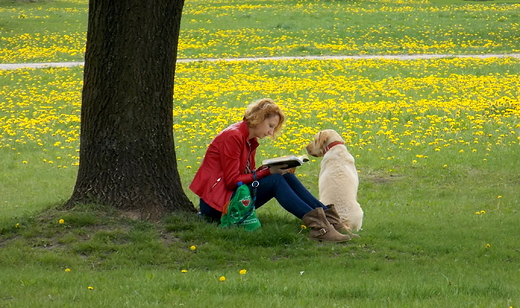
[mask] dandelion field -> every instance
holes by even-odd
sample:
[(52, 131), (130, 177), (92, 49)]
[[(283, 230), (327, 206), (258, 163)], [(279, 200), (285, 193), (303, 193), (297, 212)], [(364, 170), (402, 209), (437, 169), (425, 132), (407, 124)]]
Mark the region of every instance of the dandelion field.
[[(188, 0), (184, 6), (178, 58), (210, 58), (323, 55), (446, 54), (520, 53), (519, 18), (520, 3), (467, 2), (453, 5), (445, 5), (424, 0), (347, 1), (275, 0), (237, 1), (203, 0)], [(0, 63), (83, 61), (86, 36), (88, 2), (84, 0), (37, 1), (26, 3), (0, 0)]]
[[(302, 306), (307, 307), (518, 307), (520, 299), (519, 241), (520, 135), (520, 59), (515, 57), (398, 60), (394, 59), (321, 60), (202, 61), (177, 63), (174, 100), (174, 129), (178, 166), (185, 188), (191, 180), (209, 142), (219, 130), (240, 119), (246, 105), (261, 96), (276, 99), (289, 117), (280, 138), (263, 141), (256, 161), (273, 156), (304, 153), (304, 147), (318, 130), (332, 127), (343, 134), (360, 174), (359, 200), (366, 215), (360, 239), (345, 244), (313, 243), (299, 222), (271, 202), (259, 211), (263, 231), (252, 233), (220, 229), (191, 217), (172, 215), (159, 224), (128, 220), (95, 205), (64, 212), (54, 209), (71, 195), (78, 162), (82, 67), (64, 68), (0, 70), (0, 272), (0, 304), (7, 307), (85, 307), (244, 306), (239, 301), (262, 307)], [(355, 2), (257, 1), (251, 2), (187, 1), (179, 57), (207, 57), (330, 54), (460, 53), (518, 52), (518, 4), (472, 4), (441, 6), (418, 1)], [(10, 22), (0, 22), (0, 28), (13, 31), (0, 37), (0, 63), (81, 60), (86, 14), (86, 1), (23, 3), (7, 8), (0, 0), (0, 16), (12, 16)], [(320, 159), (315, 159), (297, 170), (302, 182), (316, 194)], [(349, 14), (353, 44), (324, 43), (339, 33), (341, 14)], [(370, 23), (387, 18), (402, 24), (393, 26), (402, 39), (375, 32), (384, 29)], [(52, 29), (56, 12), (74, 24), (66, 31)], [(317, 19), (314, 33), (295, 17), (300, 13)], [(32, 42), (37, 48), (24, 43), (19, 29), (27, 29), (28, 38), (46, 37)], [(440, 15), (447, 21), (430, 33), (425, 32)], [(467, 18), (486, 21), (484, 36), (482, 22), (467, 26)], [(402, 40), (406, 36), (419, 45), (408, 45)], [(197, 197), (185, 189), (193, 203)], [(51, 53), (58, 45), (63, 52)], [(411, 23), (420, 17), (421, 25)], [(217, 30), (224, 23), (228, 30)], [(23, 28), (16, 24), (29, 21)]]

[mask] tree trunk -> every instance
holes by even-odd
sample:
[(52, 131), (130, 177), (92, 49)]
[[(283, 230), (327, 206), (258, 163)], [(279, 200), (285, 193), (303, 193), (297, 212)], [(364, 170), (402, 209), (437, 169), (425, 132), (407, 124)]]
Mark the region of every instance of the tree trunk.
[(90, 0), (81, 116), (80, 161), (76, 184), (72, 195), (66, 206), (91, 202), (114, 206), (118, 209), (140, 213), (140, 218), (157, 219), (171, 211), (196, 211), (183, 191), (177, 167), (173, 136), (173, 89), (179, 30), (184, 0), (126, 0), (122, 1), (100, 0)]

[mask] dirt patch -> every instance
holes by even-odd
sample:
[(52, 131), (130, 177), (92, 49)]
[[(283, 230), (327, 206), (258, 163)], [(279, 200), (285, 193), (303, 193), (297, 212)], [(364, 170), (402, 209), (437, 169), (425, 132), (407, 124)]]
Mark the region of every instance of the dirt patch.
[(385, 184), (392, 183), (402, 179), (406, 176), (402, 175), (392, 174), (388, 175), (380, 174), (370, 174), (363, 177), (363, 180), (367, 180), (376, 184)]

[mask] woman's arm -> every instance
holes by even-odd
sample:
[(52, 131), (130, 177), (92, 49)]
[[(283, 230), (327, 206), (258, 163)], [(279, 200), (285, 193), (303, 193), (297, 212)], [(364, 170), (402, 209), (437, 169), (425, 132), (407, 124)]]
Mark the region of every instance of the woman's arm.
[(233, 190), (237, 188), (237, 183), (242, 182), (246, 184), (253, 181), (247, 181), (244, 172), (246, 161), (243, 161), (248, 153), (243, 153), (245, 149), (245, 144), (242, 136), (235, 134), (230, 134), (221, 142), (220, 151), (220, 158), (223, 174), (224, 185), (230, 190)]

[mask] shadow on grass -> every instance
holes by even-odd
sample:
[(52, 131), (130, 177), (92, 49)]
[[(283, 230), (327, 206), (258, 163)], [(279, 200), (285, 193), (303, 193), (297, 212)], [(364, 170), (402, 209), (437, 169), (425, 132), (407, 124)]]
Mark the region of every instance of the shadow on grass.
[(18, 265), (35, 263), (50, 267), (83, 266), (99, 269), (113, 269), (130, 266), (138, 267), (147, 266), (157, 266), (180, 269), (188, 267), (209, 270), (254, 261), (259, 263), (276, 261), (296, 257), (315, 256), (317, 251), (313, 248), (317, 243), (308, 239), (308, 230), (302, 229), (300, 221), (295, 218), (270, 215), (261, 217), (263, 228), (256, 231), (249, 231), (239, 228), (221, 228), (217, 224), (204, 222), (196, 215), (189, 213), (172, 213), (156, 224), (148, 221), (130, 219), (113, 209), (97, 205), (79, 205), (70, 210), (64, 211), (55, 208), (47, 210), (37, 215), (13, 221), (0, 229), (0, 263)]

